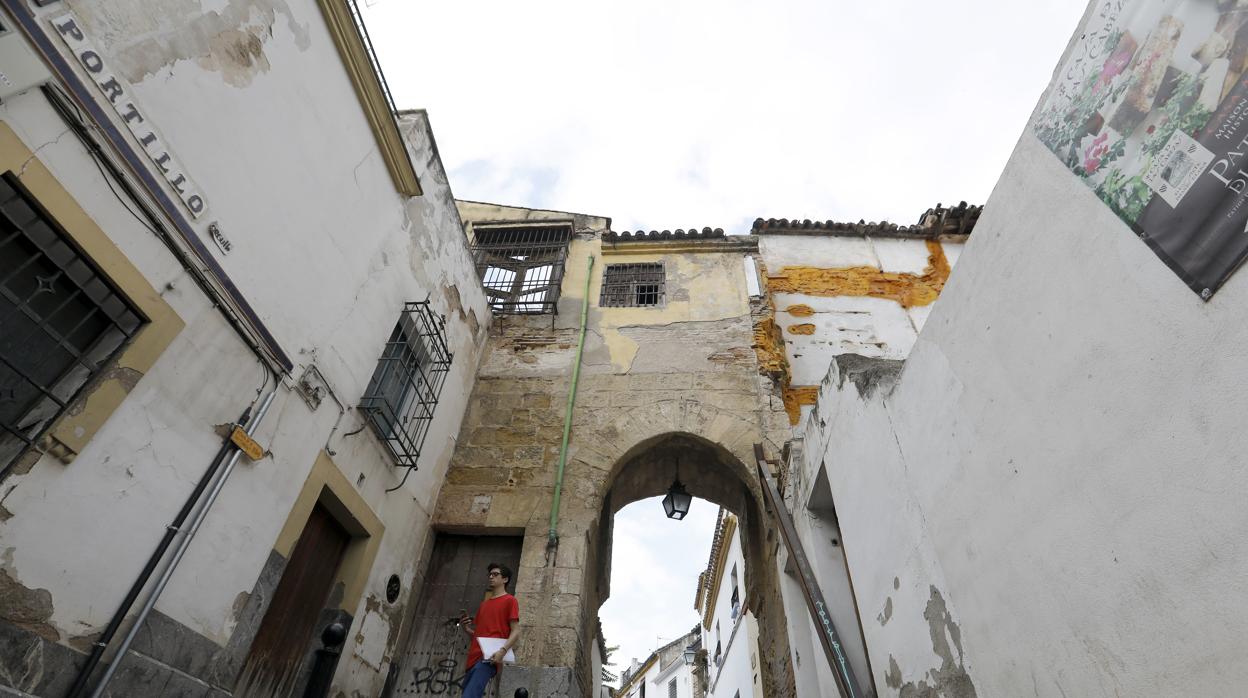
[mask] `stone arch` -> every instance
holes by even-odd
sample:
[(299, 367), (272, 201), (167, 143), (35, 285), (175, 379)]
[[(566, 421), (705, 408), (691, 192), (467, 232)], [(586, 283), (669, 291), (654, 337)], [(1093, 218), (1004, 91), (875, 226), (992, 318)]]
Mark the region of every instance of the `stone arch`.
[[(651, 403), (614, 414), (597, 424), (579, 424), (576, 445), (571, 451), (570, 474), (593, 474), (580, 485), (589, 525), (584, 532), (584, 549), (577, 552), (584, 569), (581, 617), (590, 621), (608, 598), (613, 516), (627, 504), (666, 492), (676, 472), (676, 459), (680, 458), (680, 479), (695, 497), (724, 507), (738, 515), (746, 564), (745, 585), (747, 602), (754, 611), (760, 626), (761, 676), (766, 696), (793, 696), (795, 691), (788, 644), (787, 622), (782, 604), (775, 555), (774, 535), (764, 508), (754, 462), (753, 443), (769, 443), (758, 415), (684, 397)], [(580, 647), (591, 647), (593, 631), (588, 629)], [(587, 666), (588, 654), (584, 651), (577, 661)], [(590, 628), (595, 624), (587, 622), (580, 627)], [(691, 590), (672, 590), (684, 594)]]

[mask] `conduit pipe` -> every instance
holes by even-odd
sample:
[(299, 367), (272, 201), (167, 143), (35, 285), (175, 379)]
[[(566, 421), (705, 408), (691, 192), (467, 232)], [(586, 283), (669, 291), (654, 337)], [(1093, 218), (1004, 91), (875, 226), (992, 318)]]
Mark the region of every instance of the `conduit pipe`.
[[(101, 635), (95, 642), (86, 663), (80, 670), (68, 694), (68, 698), (79, 698), (83, 695), (91, 673), (98, 664), (104, 652), (168, 549), (217, 473), (221, 465), (236, 447), (227, 435), (214, 458), (171, 523), (167, 525), (163, 536)], [(254, 402), (243, 411), (236, 424), (246, 427), (251, 421)]]
[(588, 263), (580, 321), (580, 328), (571, 385), (566, 407), (563, 433), (555, 480), (555, 487), (550, 516), (549, 536), (547, 546), (548, 554), (558, 546), (557, 525), (570, 431), (574, 404), (577, 391), (587, 324), (587, 316), (589, 300), (589, 290), (595, 258), (591, 255), (588, 259)]
[[(220, 475), (212, 485), (203, 503), (195, 513), (188, 528), (176, 547), (172, 558), (157, 580), (152, 590), (123, 639), (105, 673), (91, 693), (91, 698), (99, 698), (124, 660), (126, 653), (172, 576), (193, 539), (242, 454), (241, 450), (234, 448)], [(264, 398), (252, 419), (247, 423), (245, 430), (248, 435), (253, 435), (269, 409), (279, 388), (280, 382)]]

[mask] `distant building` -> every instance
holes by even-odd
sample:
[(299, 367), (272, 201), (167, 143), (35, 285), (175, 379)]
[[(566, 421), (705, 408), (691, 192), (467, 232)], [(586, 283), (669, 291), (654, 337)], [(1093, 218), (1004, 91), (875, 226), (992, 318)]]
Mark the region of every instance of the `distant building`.
[(700, 634), (696, 629), (657, 649), (640, 663), (635, 658), (621, 676), (621, 684), (614, 694), (619, 698), (702, 698), (702, 693), (694, 674), (694, 658), (699, 650)]
[(699, 577), (695, 607), (701, 615), (701, 644), (704, 649), (706, 696), (713, 698), (760, 698), (764, 695), (759, 671), (758, 624), (746, 603), (745, 584), (745, 563), (741, 548), (737, 517), (721, 507), (718, 516), (707, 569)]

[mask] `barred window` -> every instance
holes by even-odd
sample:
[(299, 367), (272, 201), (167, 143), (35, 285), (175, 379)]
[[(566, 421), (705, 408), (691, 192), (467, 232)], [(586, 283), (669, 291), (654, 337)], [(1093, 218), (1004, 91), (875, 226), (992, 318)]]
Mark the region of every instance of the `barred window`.
[(676, 679), (671, 679), (668, 685), (668, 698), (677, 698), (677, 684)]
[(531, 314), (556, 312), (567, 249), (572, 233), (571, 224), (511, 226), (493, 227), (477, 223), (473, 229), (472, 250), (477, 271), (482, 281), (493, 312), (497, 314)]
[(147, 319), (117, 290), (25, 190), (10, 172), (0, 177), (0, 476), (8, 470), (25, 451), (38, 445), (38, 441), (59, 416), (65, 412), (87, 386), (132, 339)]
[(605, 266), (600, 301), (600, 307), (646, 307), (663, 305), (665, 296), (665, 273), (663, 263), (651, 263), (612, 264)]
[(434, 314), (427, 301), (407, 303), (385, 347), (360, 404), (371, 425), (396, 460), (398, 466), (415, 468), (437, 404), (441, 389), (453, 357), (445, 341), (445, 319)]

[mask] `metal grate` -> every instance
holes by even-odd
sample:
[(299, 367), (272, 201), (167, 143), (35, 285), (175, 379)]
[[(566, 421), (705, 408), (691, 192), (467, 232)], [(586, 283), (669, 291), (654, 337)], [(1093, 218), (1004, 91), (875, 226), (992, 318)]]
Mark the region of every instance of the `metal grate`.
[(9, 172), (0, 177), (0, 476), (8, 470), (24, 452), (33, 447), (56, 419), (77, 399), (83, 389), (126, 345), (147, 320), (76, 247), (67, 236)]
[(665, 292), (665, 272), (663, 263), (608, 264), (604, 270), (600, 303), (600, 307), (639, 307), (660, 306), (664, 304)]
[(407, 303), (386, 345), (360, 404), (370, 423), (400, 467), (416, 468), (442, 387), (453, 357), (446, 346), (444, 318), (434, 314), (427, 301)]
[(529, 314), (557, 312), (557, 303), (563, 277), (566, 254), (572, 231), (570, 225), (509, 227), (497, 228), (474, 226), (472, 250), (478, 274), (481, 278), (492, 309), (497, 314)]

